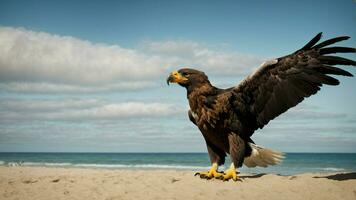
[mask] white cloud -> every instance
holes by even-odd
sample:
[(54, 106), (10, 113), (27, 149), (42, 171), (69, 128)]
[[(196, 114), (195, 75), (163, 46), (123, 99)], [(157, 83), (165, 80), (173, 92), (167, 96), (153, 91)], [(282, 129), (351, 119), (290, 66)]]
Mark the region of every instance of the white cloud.
[(36, 32), (21, 28), (0, 27), (0, 89), (15, 92), (64, 92), (85, 91), (94, 92), (98, 91), (140, 89), (155, 86), (158, 80), (163, 81), (169, 70), (179, 67), (186, 66), (197, 68), (212, 74), (234, 74), (238, 75), (250, 73), (253, 67), (258, 66), (262, 60), (255, 56), (232, 52), (217, 50), (192, 41), (168, 41), (160, 42), (146, 41), (135, 49), (124, 48), (117, 45), (110, 45), (91, 42), (68, 36), (62, 36), (41, 32)]
[(295, 122), (297, 120), (304, 121), (313, 120), (312, 122), (315, 120), (320, 120), (331, 119), (335, 120), (340, 119), (345, 119), (349, 116), (345, 113), (337, 112), (338, 113), (327, 111), (321, 107), (316, 106), (307, 104), (306, 103), (302, 103), (292, 108), (287, 111), (277, 118), (284, 118), (288, 120), (291, 120)]
[(105, 103), (101, 100), (97, 99), (69, 99), (47, 100), (36, 100), (8, 99), (4, 99), (0, 101), (0, 112), (22, 112), (20, 113), (29, 112), (48, 112), (65, 110), (72, 109), (86, 109), (99, 106)]
[(30, 100), (8, 99), (0, 102), (0, 118), (2, 122), (7, 123), (8, 121), (25, 122), (34, 120), (49, 121), (55, 120), (66, 121), (78, 120), (82, 121), (93, 120), (114, 120), (132, 118), (153, 118), (171, 116), (175, 116), (187, 111), (184, 108), (178, 107), (172, 104), (151, 102), (124, 102), (116, 103), (95, 99), (71, 99), (67, 100), (63, 99), (51, 100)]
[(149, 57), (139, 52), (130, 49), (126, 49), (116, 45), (111, 46), (103, 44), (94, 44), (90, 42), (71, 37), (54, 35), (46, 33), (30, 31), (25, 29), (19, 29), (2, 27), (0, 30), (0, 71), (0, 77), (2, 81), (10, 80), (11, 81), (43, 81), (72, 84), (97, 85), (111, 83), (116, 81), (143, 80), (152, 79), (149, 77), (156, 77), (164, 70), (166, 65), (162, 61), (154, 56)]
[[(180, 111), (171, 104), (157, 103), (130, 102), (116, 104), (115, 103), (111, 104), (107, 104), (99, 107), (83, 110), (79, 112), (74, 112), (69, 115), (70, 118), (77, 119), (81, 119), (85, 118), (90, 119), (115, 119), (119, 118), (140, 117), (161, 117), (165, 116), (172, 115)], [(56, 115), (61, 118), (62, 114)], [(65, 113), (62, 113), (65, 115), (62, 117), (67, 117)]]
[(245, 75), (250, 73), (263, 62), (262, 58), (252, 55), (236, 52), (227, 51), (223, 46), (213, 47), (205, 45), (192, 41), (185, 41), (182, 40), (178, 41), (162, 41), (158, 42), (152, 41), (147, 41), (143, 43), (141, 47), (144, 52), (153, 54), (154, 55), (163, 55), (169, 58), (172, 63), (176, 63), (176, 65), (187, 65), (190, 67), (197, 68), (207, 72), (208, 74), (211, 73), (223, 75)]
[(104, 85), (94, 86), (76, 85), (56, 83), (40, 82), (14, 82), (0, 83), (0, 90), (11, 92), (26, 93), (48, 93), (52, 94), (60, 92), (63, 93), (94, 93), (101, 92), (120, 91), (139, 90), (148, 88), (152, 88), (157, 85), (157, 84), (152, 81), (141, 81), (130, 81), (110, 84)]

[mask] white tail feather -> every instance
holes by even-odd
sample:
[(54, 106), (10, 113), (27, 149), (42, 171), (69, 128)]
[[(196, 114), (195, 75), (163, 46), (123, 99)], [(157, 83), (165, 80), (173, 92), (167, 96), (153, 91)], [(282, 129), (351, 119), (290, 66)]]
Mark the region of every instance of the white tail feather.
[(269, 165), (275, 165), (281, 163), (284, 157), (284, 154), (281, 152), (279, 152), (264, 148), (256, 145), (252, 143), (248, 143), (252, 149), (251, 155), (249, 157), (245, 157), (244, 161), (244, 165), (246, 165), (248, 167), (255, 167), (257, 166), (262, 167), (266, 167)]

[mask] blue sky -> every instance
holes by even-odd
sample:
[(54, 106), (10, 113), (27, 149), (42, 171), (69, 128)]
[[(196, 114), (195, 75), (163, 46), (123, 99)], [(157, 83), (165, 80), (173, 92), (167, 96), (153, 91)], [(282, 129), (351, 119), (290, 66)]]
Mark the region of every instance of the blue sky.
[[(0, 1), (0, 151), (44, 151), (119, 152), (205, 152), (206, 148), (202, 136), (187, 118), (187, 102), (184, 89), (177, 86), (165, 86), (165, 79), (169, 72), (183, 66), (188, 66), (205, 71), (213, 83), (220, 87), (227, 87), (235, 85), (267, 59), (286, 55), (301, 47), (320, 31), (324, 32), (324, 39), (341, 35), (348, 35), (352, 38), (341, 45), (356, 47), (356, 3), (352, 1), (183, 1)], [(253, 137), (258, 144), (286, 152), (356, 152), (356, 98), (355, 89), (356, 79), (340, 77), (341, 83), (338, 87), (326, 86), (316, 95), (279, 117), (262, 130), (258, 131)], [(356, 75), (355, 67), (342, 67)], [(345, 55), (355, 60), (355, 55)]]

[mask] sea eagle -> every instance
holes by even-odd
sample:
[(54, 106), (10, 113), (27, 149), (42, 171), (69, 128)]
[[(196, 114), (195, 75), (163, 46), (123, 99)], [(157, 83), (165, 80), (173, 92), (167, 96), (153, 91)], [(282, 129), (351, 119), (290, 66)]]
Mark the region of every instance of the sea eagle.
[[(336, 56), (328, 55), (335, 53), (356, 53), (356, 48), (334, 46), (330, 47), (330, 45), (350, 38), (346, 36), (341, 36), (318, 43), (323, 33), (319, 33), (303, 47), (292, 54), (269, 61), (264, 63), (253, 73), (236, 86), (226, 89), (221, 89), (212, 85), (204, 72), (189, 68), (185, 68), (172, 72), (167, 79), (167, 84), (176, 83), (186, 88), (190, 109), (188, 113), (189, 118), (200, 130), (205, 140), (212, 166), (207, 172), (195, 173), (202, 178), (208, 179), (215, 178), (226, 180), (238, 180), (236, 169), (244, 164), (248, 167), (275, 165), (279, 163), (283, 157), (282, 153), (267, 149), (256, 145), (251, 138), (252, 134), (258, 129), (262, 129), (271, 120), (295, 106), (306, 98), (318, 92), (323, 84), (332, 85), (338, 85), (340, 81), (328, 75), (354, 76), (350, 73), (333, 65), (351, 65), (356, 66), (356, 61)], [(227, 153), (232, 161), (230, 166), (225, 172), (218, 172), (218, 166), (224, 164)]]

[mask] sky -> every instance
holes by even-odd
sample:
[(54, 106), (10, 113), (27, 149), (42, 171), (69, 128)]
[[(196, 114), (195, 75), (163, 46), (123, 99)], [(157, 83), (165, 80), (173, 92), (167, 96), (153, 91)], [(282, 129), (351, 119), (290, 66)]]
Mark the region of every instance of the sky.
[[(259, 66), (264, 61), (289, 54), (300, 48), (319, 32), (324, 32), (323, 39), (344, 35), (352, 37), (339, 45), (356, 47), (356, 4), (353, 0), (315, 1), (300, 0), (296, 1), (184, 1), (149, 0), (135, 1), (74, 1), (0, 0), (0, 152), (206, 152), (205, 142), (199, 131), (189, 120), (187, 115), (188, 107), (185, 89), (175, 85), (167, 86), (165, 80), (170, 72), (186, 66), (204, 71), (215, 86), (224, 88), (236, 85)], [(341, 84), (335, 87), (325, 85), (318, 94), (309, 98), (271, 122), (264, 128), (256, 132), (252, 138), (259, 145), (285, 152), (356, 152), (356, 94), (355, 89), (356, 81), (354, 77), (339, 77)], [(344, 66), (342, 68), (356, 75), (356, 67)], [(356, 59), (356, 55), (343, 55), (348, 58)]]

